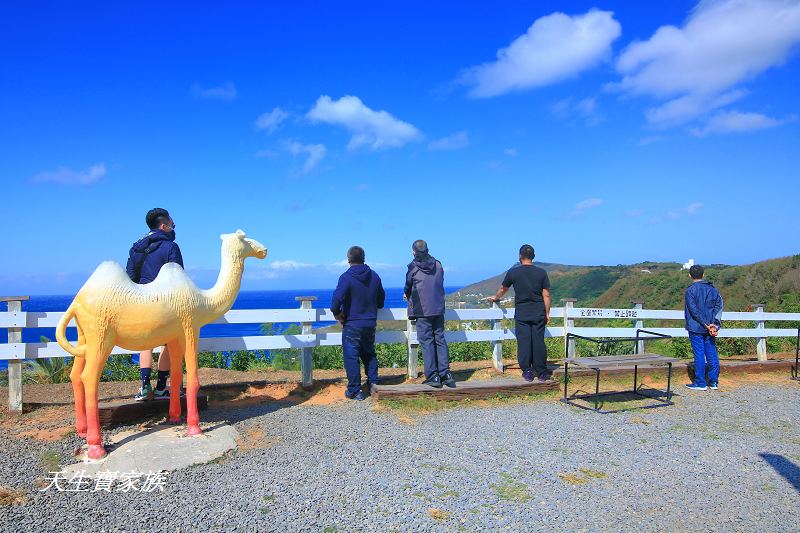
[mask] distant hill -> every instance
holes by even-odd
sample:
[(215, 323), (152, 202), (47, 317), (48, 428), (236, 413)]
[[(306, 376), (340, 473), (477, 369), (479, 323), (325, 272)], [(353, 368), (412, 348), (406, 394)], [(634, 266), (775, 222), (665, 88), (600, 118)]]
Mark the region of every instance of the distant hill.
[[(683, 309), (683, 292), (690, 282), (688, 272), (677, 263), (644, 262), (632, 265), (604, 266), (578, 266), (535, 263), (547, 270), (550, 278), (554, 306), (559, 304), (561, 298), (576, 298), (578, 306), (629, 308), (632, 300), (644, 300), (646, 309)], [(763, 303), (769, 311), (800, 311), (800, 254), (741, 266), (719, 265), (704, 266), (706, 270), (706, 277), (718, 287), (724, 297), (726, 310), (746, 310), (752, 303)], [(501, 282), (505, 273), (465, 287), (447, 296), (450, 302), (463, 301), (470, 305), (495, 293)]]

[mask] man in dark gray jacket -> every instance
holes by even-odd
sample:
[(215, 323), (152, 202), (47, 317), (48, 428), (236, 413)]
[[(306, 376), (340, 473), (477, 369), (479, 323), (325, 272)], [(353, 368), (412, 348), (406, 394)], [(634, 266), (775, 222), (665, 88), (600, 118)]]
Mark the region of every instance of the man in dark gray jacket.
[(429, 254), (427, 243), (423, 240), (416, 240), (411, 247), (415, 259), (408, 265), (404, 290), (405, 297), (408, 301), (408, 317), (416, 320), (418, 342), (422, 349), (425, 379), (424, 383), (436, 388), (441, 388), (443, 384), (454, 388), (456, 384), (449, 368), (449, 353), (444, 334), (444, 324), (445, 302), (442, 264)]

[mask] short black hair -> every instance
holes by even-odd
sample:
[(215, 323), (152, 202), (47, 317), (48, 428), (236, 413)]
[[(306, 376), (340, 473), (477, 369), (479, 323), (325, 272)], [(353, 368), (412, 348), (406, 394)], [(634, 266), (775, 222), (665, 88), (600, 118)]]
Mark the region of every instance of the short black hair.
[(348, 250), (347, 255), (347, 259), (349, 263), (354, 264), (364, 264), (365, 260), (365, 253), (363, 248), (359, 246), (351, 246)]
[(702, 266), (696, 264), (692, 266), (691, 266), (689, 270), (690, 275), (692, 279), (699, 280), (697, 279), (702, 279), (704, 274), (704, 270)]
[(535, 256), (535, 252), (532, 246), (528, 244), (523, 244), (520, 248), (519, 252), (520, 258), (525, 259), (532, 260)]
[(167, 222), (170, 218), (168, 211), (162, 208), (153, 208), (147, 212), (146, 217), (146, 222), (147, 226), (151, 229), (156, 229), (162, 224)]
[(428, 247), (426, 241), (420, 239), (415, 241), (412, 245), (412, 250), (415, 255), (428, 253)]

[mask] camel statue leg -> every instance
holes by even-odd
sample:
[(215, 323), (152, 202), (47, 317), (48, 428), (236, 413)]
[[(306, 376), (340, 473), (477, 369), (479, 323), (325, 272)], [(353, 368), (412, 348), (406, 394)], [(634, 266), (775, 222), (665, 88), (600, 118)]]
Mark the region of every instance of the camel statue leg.
[(187, 378), (187, 389), (186, 393), (187, 411), (187, 434), (193, 436), (203, 434), (199, 426), (199, 417), (197, 405), (197, 394), (200, 386), (197, 374), (198, 364), (197, 358), (198, 354), (199, 334), (199, 329), (187, 331), (185, 358)]
[[(75, 400), (76, 418), (76, 432), (80, 438), (85, 438), (87, 433), (87, 428), (84, 387), (80, 377), (86, 362), (84, 357), (76, 356), (73, 359), (73, 365), (70, 374), (70, 379), (72, 384), (73, 394)], [(80, 324), (76, 323), (78, 334), (78, 340), (77, 345), (82, 345), (86, 342), (84, 334)]]
[(81, 374), (85, 367), (86, 361), (86, 357), (74, 357), (72, 368), (70, 375), (75, 403), (76, 431), (79, 437), (86, 438), (87, 434), (87, 424), (84, 385), (81, 379)]
[(102, 437), (100, 429), (98, 404), (99, 384), (107, 359), (113, 348), (114, 344), (113, 340), (105, 339), (94, 342), (87, 340), (85, 362), (85, 367), (80, 375), (84, 388), (87, 425), (87, 434), (86, 439), (88, 446), (88, 459), (100, 459), (108, 455), (102, 444)]
[(183, 372), (182, 367), (183, 355), (185, 348), (185, 343), (181, 338), (174, 341), (170, 341), (167, 345), (168, 354), (170, 359), (170, 400), (168, 421), (171, 423), (181, 423), (181, 408), (180, 393), (182, 384)]

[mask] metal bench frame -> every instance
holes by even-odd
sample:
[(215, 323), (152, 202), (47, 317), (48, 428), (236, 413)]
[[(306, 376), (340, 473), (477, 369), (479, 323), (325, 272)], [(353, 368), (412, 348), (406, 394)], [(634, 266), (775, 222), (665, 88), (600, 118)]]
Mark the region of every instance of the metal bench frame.
[[(601, 339), (582, 336), (570, 333), (566, 335), (564, 369), (564, 395), (561, 402), (583, 409), (605, 414), (636, 409), (651, 408), (673, 405), (671, 387), (671, 377), (673, 358), (665, 358), (652, 361), (642, 361), (634, 364), (633, 390), (629, 391), (616, 391), (600, 392), (600, 376), (603, 366), (588, 365), (584, 363), (576, 362), (576, 358), (567, 357), (566, 351), (571, 338), (587, 340), (599, 344), (605, 344), (623, 341), (633, 341), (635, 350), (640, 341), (659, 339), (670, 339), (672, 336), (637, 328), (635, 337), (608, 339)], [(667, 366), (667, 390), (650, 389), (658, 394), (644, 394), (640, 392), (641, 387), (638, 383), (638, 364), (653, 364)], [(570, 362), (578, 366), (590, 369), (595, 371), (595, 392), (582, 394), (568, 394), (569, 375), (568, 370)], [(613, 410), (601, 410), (600, 405), (600, 396), (631, 394), (644, 399), (654, 400), (658, 403), (637, 407), (625, 408)], [(587, 400), (594, 399), (594, 408), (576, 402), (575, 400)], [(645, 337), (641, 336), (642, 333), (649, 335)], [(630, 359), (635, 360), (635, 353)]]

